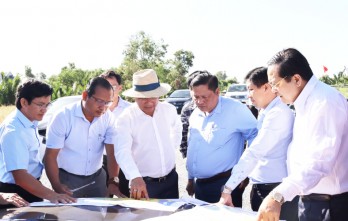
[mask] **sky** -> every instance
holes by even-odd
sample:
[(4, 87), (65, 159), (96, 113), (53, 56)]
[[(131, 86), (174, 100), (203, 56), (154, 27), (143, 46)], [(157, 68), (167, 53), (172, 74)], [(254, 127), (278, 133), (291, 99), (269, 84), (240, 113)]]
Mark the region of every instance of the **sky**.
[(0, 0), (0, 72), (8, 72), (24, 74), (25, 66), (31, 67), (33, 74), (42, 72), (47, 75), (60, 74), (61, 68), (73, 62), (77, 68), (88, 70), (100, 68), (105, 69), (119, 66), (123, 59), (123, 52), (132, 37), (142, 30), (157, 43), (162, 42), (169, 45), (167, 58), (172, 58), (174, 52), (181, 49), (192, 51), (195, 57), (193, 64), (189, 71), (206, 70), (212, 73), (225, 70), (229, 77), (236, 77), (241, 81), (248, 71), (256, 67), (266, 65), (268, 60), (280, 50), (290, 47), (298, 49), (308, 60), (315, 74), (319, 77), (324, 74), (323, 66), (327, 66), (329, 75), (335, 74), (344, 69), (348, 64), (348, 0), (342, 0), (149, 0), (10, 0), (12, 1)]

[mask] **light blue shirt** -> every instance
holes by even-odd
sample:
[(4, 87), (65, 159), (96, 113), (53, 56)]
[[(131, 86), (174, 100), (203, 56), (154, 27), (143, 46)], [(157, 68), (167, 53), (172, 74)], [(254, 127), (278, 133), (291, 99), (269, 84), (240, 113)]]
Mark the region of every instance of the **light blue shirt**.
[(231, 177), (225, 185), (235, 190), (239, 183), (249, 175), (251, 183), (273, 183), (282, 182), (282, 179), (287, 176), (287, 168), (286, 163), (288, 147), (292, 139), (292, 134), (294, 118), (294, 115), (291, 109), (281, 101), (279, 97), (276, 97), (270, 102), (266, 108), (260, 111), (258, 122), (259, 131), (257, 136), (251, 145), (246, 149), (237, 165), (234, 166)]
[(15, 182), (11, 171), (15, 170), (24, 169), (35, 178), (39, 178), (42, 173), (43, 166), (40, 160), (39, 153), (40, 144), (39, 135), (37, 129), (37, 121), (32, 122), (24, 116), (22, 112), (17, 109), (7, 117), (0, 127), (0, 181), (4, 183), (10, 183), (14, 184)]
[(189, 179), (196, 178), (208, 178), (232, 168), (238, 161), (243, 152), (245, 140), (250, 144), (257, 134), (257, 121), (247, 106), (236, 100), (220, 96), (217, 105), (213, 111), (207, 115), (198, 108), (193, 111), (189, 120), (190, 123), (188, 139), (187, 166)]

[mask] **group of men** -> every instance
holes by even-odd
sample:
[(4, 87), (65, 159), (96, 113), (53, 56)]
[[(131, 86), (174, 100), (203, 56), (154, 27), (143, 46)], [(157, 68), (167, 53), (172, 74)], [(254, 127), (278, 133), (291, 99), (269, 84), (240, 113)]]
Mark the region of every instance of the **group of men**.
[[(24, 201), (20, 205), (44, 199), (65, 203), (75, 202), (77, 197), (100, 197), (110, 195), (136, 198), (179, 198), (178, 177), (175, 166), (175, 150), (181, 143), (181, 151), (187, 159), (188, 181), (186, 191), (198, 199), (211, 203), (220, 203), (231, 206), (242, 207), (242, 196), (248, 177), (252, 185), (251, 199), (252, 209), (258, 212), (258, 220), (345, 220), (348, 214), (348, 173), (344, 166), (344, 161), (348, 156), (348, 108), (346, 99), (336, 90), (321, 82), (314, 76), (306, 58), (297, 49), (289, 48), (279, 52), (269, 62), (267, 67), (258, 67), (249, 72), (245, 78), (249, 91), (249, 99), (259, 110), (257, 121), (247, 106), (238, 101), (221, 96), (217, 77), (206, 71), (196, 71), (189, 75), (187, 82), (193, 101), (183, 109), (182, 124), (173, 105), (158, 100), (172, 89), (168, 84), (160, 83), (156, 72), (151, 69), (141, 70), (133, 74), (133, 87), (123, 92), (124, 96), (132, 98), (136, 101), (132, 105), (118, 96), (122, 88), (120, 76), (113, 71), (109, 71), (91, 80), (82, 95), (82, 101), (65, 108), (54, 116), (47, 130), (46, 150), (43, 165), (38, 157), (39, 141), (36, 126), (47, 110), (52, 92), (51, 86), (33, 79), (21, 85), (16, 95), (16, 111), (3, 122), (0, 129), (0, 192), (18, 194)], [(44, 164), (54, 191), (46, 188), (39, 181)], [(290, 109), (287, 104), (294, 104), (295, 112)]]

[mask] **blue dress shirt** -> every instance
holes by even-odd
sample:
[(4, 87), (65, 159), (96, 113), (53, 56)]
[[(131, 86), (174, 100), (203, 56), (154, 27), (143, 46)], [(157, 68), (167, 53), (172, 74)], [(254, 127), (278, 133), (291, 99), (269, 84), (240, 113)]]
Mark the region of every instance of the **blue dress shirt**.
[(14, 184), (15, 182), (11, 171), (22, 169), (27, 170), (29, 174), (36, 178), (41, 177), (43, 166), (40, 160), (39, 154), (40, 142), (37, 127), (37, 121), (32, 122), (24, 116), (22, 112), (17, 109), (7, 117), (0, 127), (0, 181), (4, 183), (10, 183)]
[(213, 111), (207, 115), (198, 108), (194, 110), (189, 120), (190, 124), (188, 139), (187, 166), (189, 179), (196, 178), (208, 178), (232, 168), (238, 161), (243, 152), (245, 140), (250, 144), (257, 134), (257, 121), (247, 106), (236, 100), (220, 96), (217, 105)]

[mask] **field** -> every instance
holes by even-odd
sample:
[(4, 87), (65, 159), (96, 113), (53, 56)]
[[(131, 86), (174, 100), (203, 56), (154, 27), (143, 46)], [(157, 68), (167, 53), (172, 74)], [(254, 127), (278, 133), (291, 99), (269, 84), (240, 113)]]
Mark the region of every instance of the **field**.
[(0, 106), (0, 123), (3, 122), (3, 121), (9, 113), (10, 114), (14, 109), (15, 111), (15, 106)]

